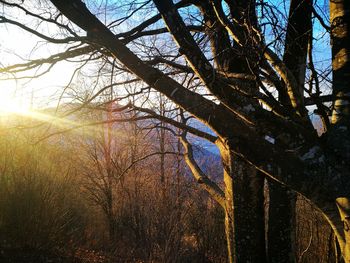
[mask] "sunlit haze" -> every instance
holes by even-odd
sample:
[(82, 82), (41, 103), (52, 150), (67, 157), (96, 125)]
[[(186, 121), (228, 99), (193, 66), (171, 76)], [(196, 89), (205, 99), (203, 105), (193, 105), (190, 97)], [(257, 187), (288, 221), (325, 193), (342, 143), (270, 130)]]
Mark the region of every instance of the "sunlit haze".
[(0, 98), (0, 115), (18, 114), (25, 115), (29, 114), (30, 112), (30, 106), (26, 103), (21, 103), (21, 101), (17, 98), (14, 97), (10, 95), (2, 94), (2, 96)]

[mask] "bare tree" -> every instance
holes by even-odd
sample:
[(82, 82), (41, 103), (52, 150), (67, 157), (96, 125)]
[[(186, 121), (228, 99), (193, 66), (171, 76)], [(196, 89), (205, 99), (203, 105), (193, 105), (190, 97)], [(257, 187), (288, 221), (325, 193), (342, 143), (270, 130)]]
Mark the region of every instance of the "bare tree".
[[(330, 1), (330, 28), (317, 12), (316, 5), (306, 1), (291, 1), (285, 38), (284, 32), (278, 25), (272, 3), (257, 1), (181, 1), (174, 4), (171, 0), (137, 2), (132, 5), (120, 5), (113, 3), (110, 8), (115, 16), (105, 16), (104, 22), (100, 13), (81, 1), (50, 0), (57, 9), (50, 8), (48, 13), (40, 14), (25, 10), (27, 15), (54, 26), (67, 35), (59, 38), (53, 34), (49, 36), (24, 24), (2, 16), (0, 21), (15, 25), (51, 43), (63, 44), (71, 43), (67, 51), (50, 57), (3, 67), (0, 72), (19, 73), (47, 63), (51, 65), (65, 59), (81, 56), (101, 61), (108, 65), (112, 64), (130, 80), (140, 83), (140, 92), (154, 90), (161, 93), (186, 112), (212, 129), (217, 136), (212, 136), (187, 125), (169, 119), (171, 124), (212, 141), (219, 147), (224, 167), (224, 189), (220, 188), (203, 173), (192, 157), (191, 146), (183, 135), (182, 141), (186, 149), (186, 161), (199, 182), (226, 211), (226, 229), (230, 262), (265, 261), (264, 226), (262, 199), (263, 176), (284, 185), (308, 199), (320, 210), (331, 226), (336, 236), (345, 262), (350, 262), (350, 224), (349, 135), (349, 64), (348, 60), (350, 4), (345, 0)], [(311, 31), (311, 13), (330, 33), (332, 41), (332, 79), (331, 94), (321, 97), (320, 80), (328, 75), (321, 76), (314, 64), (312, 50), (307, 53), (313, 42)], [(309, 117), (310, 105), (314, 106), (322, 119), (326, 130), (323, 136), (318, 136)], [(133, 14), (147, 10), (151, 17), (143, 17), (139, 23), (125, 30), (127, 21), (132, 21)], [(4, 6), (24, 10), (24, 6), (1, 0)], [(310, 80), (306, 71), (307, 57), (309, 62)], [(97, 92), (85, 101), (89, 102), (101, 93)], [(284, 48), (284, 54), (279, 54), (278, 47)], [(309, 89), (303, 84), (309, 79)], [(80, 43), (76, 47), (72, 43)], [(165, 34), (163, 38), (158, 35)]]

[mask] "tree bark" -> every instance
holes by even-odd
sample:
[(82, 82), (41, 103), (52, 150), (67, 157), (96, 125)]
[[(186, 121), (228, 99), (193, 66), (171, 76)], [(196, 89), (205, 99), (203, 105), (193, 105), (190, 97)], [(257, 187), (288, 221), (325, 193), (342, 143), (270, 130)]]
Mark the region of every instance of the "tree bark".
[[(280, 184), (271, 180), (268, 182), (269, 188), (269, 205), (268, 228), (268, 254), (269, 262), (281, 262), (286, 261), (291, 262), (295, 262), (296, 258), (295, 252), (295, 216), (296, 194)], [(297, 89), (293, 91), (300, 99), (303, 107), (304, 102), (303, 98), (306, 68), (306, 63), (308, 43), (312, 25), (311, 18), (312, 2), (308, 0), (291, 0), (290, 6), (283, 60), (286, 66), (291, 72), (295, 78), (297, 85)], [(281, 89), (279, 96), (279, 101), (284, 105), (291, 106), (291, 102), (288, 93), (287, 89)], [(308, 118), (306, 115), (302, 117)], [(305, 121), (309, 124), (308, 120)]]
[(268, 183), (269, 199), (268, 222), (267, 246), (268, 248), (268, 262), (272, 263), (285, 262), (295, 262), (296, 259), (295, 254), (295, 214), (296, 194), (287, 189), (286, 187), (274, 181), (270, 180)]
[(265, 241), (264, 199), (263, 192), (264, 178), (259, 174), (255, 168), (231, 152), (229, 144), (218, 143), (222, 158), (224, 168), (225, 198), (225, 228), (228, 250), (229, 262), (241, 263), (246, 262), (266, 262)]
[[(333, 84), (333, 94), (339, 98), (333, 102), (332, 125), (328, 142), (339, 159), (341, 163), (349, 163), (350, 159), (350, 109), (349, 94), (350, 96), (350, 73), (349, 49), (350, 45), (349, 29), (350, 23), (350, 2), (346, 0), (330, 0), (330, 7), (331, 36), (332, 52)], [(338, 233), (338, 239), (342, 253), (345, 262), (350, 262), (350, 195), (344, 195), (337, 198), (336, 201), (342, 223), (342, 233)]]
[(349, 1), (343, 0), (331, 0), (330, 3), (331, 33), (332, 55), (333, 79), (333, 95), (338, 97), (334, 104), (334, 109), (332, 117), (332, 123), (339, 125), (343, 123), (349, 126), (349, 118), (350, 112), (349, 101), (350, 89), (348, 81), (350, 80), (349, 73), (350, 69), (349, 52), (350, 40), (349, 36), (350, 16), (350, 5)]
[(288, 21), (285, 44), (285, 48), (284, 52), (283, 61), (295, 77), (297, 84), (297, 90), (293, 91), (300, 97), (300, 99), (304, 104), (304, 95), (303, 97), (304, 89), (305, 78), (306, 68), (306, 62), (309, 38), (311, 31), (312, 26), (311, 19), (312, 1), (308, 0), (292, 0), (290, 4), (289, 16)]

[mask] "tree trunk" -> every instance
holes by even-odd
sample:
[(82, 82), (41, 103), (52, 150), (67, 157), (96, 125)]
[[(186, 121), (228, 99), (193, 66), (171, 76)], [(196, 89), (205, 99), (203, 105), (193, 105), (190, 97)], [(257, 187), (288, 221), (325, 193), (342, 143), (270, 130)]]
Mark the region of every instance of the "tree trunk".
[[(340, 246), (344, 260), (346, 263), (350, 263), (350, 198), (341, 197), (336, 199), (336, 201), (340, 216), (342, 224), (343, 230), (343, 241), (340, 241)], [(340, 238), (339, 236), (338, 240), (338, 242)]]
[(229, 262), (233, 262), (237, 263), (244, 262), (266, 262), (265, 241), (264, 207), (263, 188), (264, 178), (257, 173), (256, 169), (245, 162), (240, 158), (232, 154), (228, 145), (220, 145), (219, 147), (223, 161), (224, 169), (225, 197), (225, 230), (227, 239)]
[(304, 98), (303, 94), (304, 92), (305, 75), (306, 71), (306, 63), (308, 44), (312, 26), (311, 19), (312, 1), (308, 0), (291, 0), (290, 5), (289, 15), (286, 35), (285, 46), (283, 61), (288, 69), (291, 71), (296, 80), (298, 88), (295, 92), (302, 102)]
[(268, 258), (270, 263), (287, 262), (295, 262), (295, 212), (296, 194), (280, 184), (272, 180), (268, 182), (269, 190), (269, 199), (268, 222), (268, 232), (267, 236), (268, 250)]
[[(269, 205), (268, 228), (268, 254), (269, 262), (295, 262), (296, 258), (295, 252), (295, 210), (296, 194), (280, 184), (270, 180), (269, 183)], [(312, 26), (311, 19), (312, 2), (307, 0), (291, 0), (289, 14), (286, 36), (286, 42), (283, 59), (286, 66), (292, 73), (296, 80), (298, 89), (294, 91), (303, 103), (303, 92), (305, 79), (307, 51), (309, 38)], [(283, 105), (291, 105), (286, 89), (280, 91), (279, 100)], [(311, 125), (306, 114), (305, 118), (307, 123)]]
[[(337, 97), (334, 101), (334, 106), (332, 116), (332, 125), (328, 141), (329, 144), (341, 163), (349, 163), (350, 159), (350, 136), (349, 132), (350, 128), (350, 101), (349, 103), (350, 88), (349, 84), (350, 78), (349, 50), (350, 46), (349, 29), (350, 23), (350, 2), (347, 0), (330, 0), (330, 7), (331, 36), (332, 52), (333, 84), (333, 95)], [(341, 219), (342, 229), (336, 234), (341, 248), (343, 257), (345, 262), (350, 263), (350, 200), (348, 191), (343, 194), (342, 191), (336, 201), (339, 213), (337, 216)]]
[[(319, 206), (320, 209), (323, 215), (326, 219), (332, 228), (334, 232), (336, 239), (336, 245), (335, 252), (339, 251), (338, 250), (338, 246), (341, 253), (341, 257), (343, 261), (339, 261), (341, 262), (350, 263), (350, 228), (349, 230), (350, 222), (350, 198), (341, 197), (337, 199), (335, 203), (331, 202), (323, 206)], [(336, 258), (341, 258), (337, 256), (336, 254)]]

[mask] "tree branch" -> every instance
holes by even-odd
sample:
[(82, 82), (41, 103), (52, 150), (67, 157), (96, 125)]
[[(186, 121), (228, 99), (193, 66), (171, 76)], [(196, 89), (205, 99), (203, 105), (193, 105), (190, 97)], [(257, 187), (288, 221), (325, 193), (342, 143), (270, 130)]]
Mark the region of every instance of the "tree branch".
[(71, 37), (67, 37), (63, 39), (58, 39), (52, 38), (41, 33), (22, 24), (18, 22), (7, 18), (3, 16), (0, 16), (0, 23), (6, 23), (14, 25), (30, 33), (51, 43), (60, 44), (66, 44), (73, 41), (80, 41), (84, 40), (84, 37), (76, 37), (78, 36)]
[(217, 137), (185, 124), (180, 122), (176, 121), (173, 119), (163, 116), (160, 115), (153, 111), (149, 109), (139, 107), (135, 106), (131, 106), (133, 109), (138, 111), (145, 112), (149, 114), (153, 117), (160, 120), (172, 125), (185, 131), (187, 131), (191, 133), (192, 134), (205, 139), (213, 143), (217, 140)]
[(224, 208), (225, 208), (225, 196), (223, 191), (222, 190), (216, 183), (209, 179), (201, 169), (198, 165), (194, 158), (193, 153), (192, 145), (190, 144), (186, 138), (186, 134), (184, 133), (180, 138), (182, 144), (185, 150), (184, 154), (186, 163), (190, 169), (194, 177), (201, 186), (202, 187), (209, 193), (211, 197), (215, 200)]

